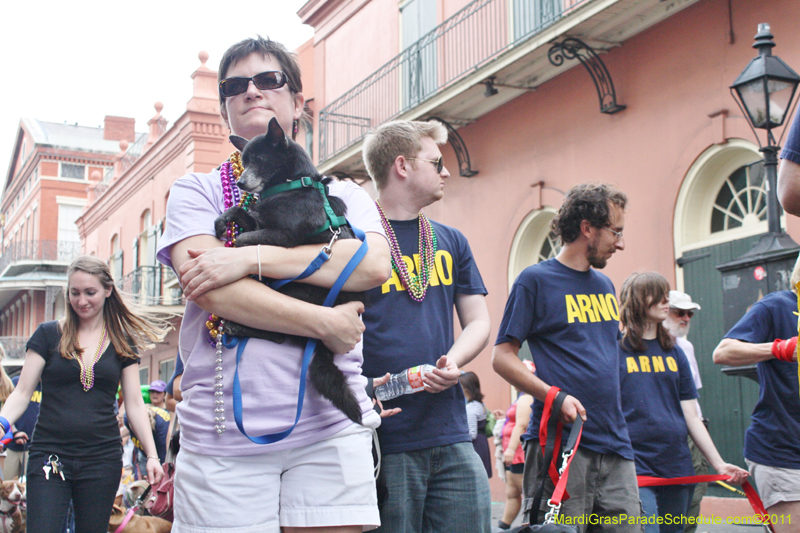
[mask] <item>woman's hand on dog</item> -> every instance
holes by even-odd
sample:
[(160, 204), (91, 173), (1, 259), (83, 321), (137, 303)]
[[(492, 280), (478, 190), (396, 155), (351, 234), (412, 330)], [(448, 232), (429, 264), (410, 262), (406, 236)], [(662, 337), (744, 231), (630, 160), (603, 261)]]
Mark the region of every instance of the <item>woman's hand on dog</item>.
[(256, 255), (256, 247), (242, 248), (232, 248), (219, 247), (207, 249), (188, 249), (187, 251), (191, 259), (185, 262), (179, 269), (180, 282), (186, 299), (190, 301), (196, 299), (210, 290), (224, 286), (250, 275), (249, 268)]
[(427, 392), (437, 393), (445, 390), (453, 386), (459, 382), (460, 370), (453, 358), (448, 358), (445, 354), (437, 360), (436, 367), (432, 372), (424, 374), (423, 379), (423, 383)]
[(162, 466), (157, 458), (151, 457), (147, 459), (146, 467), (147, 471), (147, 479), (150, 484), (153, 485), (159, 484), (163, 477), (163, 470)]
[(334, 354), (341, 354), (351, 352), (360, 340), (365, 327), (359, 316), (365, 309), (363, 302), (353, 301), (332, 308), (320, 307), (320, 311), (325, 313), (317, 325), (321, 328), (318, 337)]

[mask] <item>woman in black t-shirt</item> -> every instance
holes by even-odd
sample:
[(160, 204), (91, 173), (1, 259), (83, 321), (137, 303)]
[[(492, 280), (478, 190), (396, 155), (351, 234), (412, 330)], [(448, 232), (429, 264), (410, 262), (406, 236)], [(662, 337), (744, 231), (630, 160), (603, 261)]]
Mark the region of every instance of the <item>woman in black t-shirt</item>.
[(147, 474), (151, 484), (160, 481), (162, 473), (140, 389), (136, 351), (162, 339), (170, 326), (167, 321), (123, 301), (112, 280), (108, 266), (95, 257), (83, 256), (73, 261), (68, 270), (68, 302), (66, 316), (62, 319), (41, 324), (27, 343), (27, 353), (19, 382), (0, 412), (0, 423), (6, 433), (25, 410), (38, 383), (42, 382), (42, 400), (29, 451), (27, 485), (28, 529), (38, 533), (61, 532), (70, 500), (74, 503), (76, 529), (83, 533), (106, 532), (122, 468), (122, 451), (119, 431), (114, 410), (115, 394), (121, 381), (128, 416), (147, 453)]

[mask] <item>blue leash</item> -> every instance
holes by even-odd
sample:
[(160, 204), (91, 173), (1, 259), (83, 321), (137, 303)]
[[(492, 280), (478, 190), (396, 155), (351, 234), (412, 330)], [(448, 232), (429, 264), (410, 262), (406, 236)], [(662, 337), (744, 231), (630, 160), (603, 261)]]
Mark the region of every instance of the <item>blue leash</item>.
[[(306, 385), (306, 377), (309, 366), (318, 341), (317, 339), (308, 338), (303, 355), (297, 404), (296, 417), (292, 426), (281, 432), (252, 437), (247, 434), (243, 426), (242, 410), (242, 395), (238, 372), (239, 364), (245, 347), (249, 338), (230, 337), (223, 334), (223, 345), (229, 349), (237, 347), (236, 366), (233, 385), (233, 406), (235, 422), (240, 432), (253, 442), (257, 444), (268, 444), (277, 442), (287, 437), (296, 426), (300, 418), (302, 411)], [(324, 307), (331, 307), (338, 296), (345, 283), (367, 253), (368, 248), (363, 231), (351, 225), (355, 235), (362, 243), (357, 251), (343, 270), (330, 290), (323, 304)], [(330, 256), (322, 250), (316, 260), (299, 276), (295, 280), (307, 277), (317, 270)], [(273, 283), (281, 286), (293, 280), (281, 280)], [(318, 265), (309, 272), (314, 264)], [(326, 259), (320, 260), (324, 254)]]

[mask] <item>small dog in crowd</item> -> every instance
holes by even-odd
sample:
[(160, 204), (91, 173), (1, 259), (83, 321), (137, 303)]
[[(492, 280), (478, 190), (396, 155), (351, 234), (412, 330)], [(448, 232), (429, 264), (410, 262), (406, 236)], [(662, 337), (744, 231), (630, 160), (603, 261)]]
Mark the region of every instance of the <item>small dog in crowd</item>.
[[(121, 533), (169, 533), (173, 525), (166, 520), (156, 517), (133, 514)], [(115, 533), (127, 516), (128, 511), (118, 505), (114, 505), (108, 528), (109, 533)]]
[[(324, 207), (324, 198), (315, 187), (303, 187), (260, 198), (248, 211), (236, 205), (215, 220), (215, 229), (218, 239), (226, 234), (230, 222), (235, 222), (242, 231), (235, 241), (237, 247), (261, 244), (291, 247), (307, 244), (328, 244), (333, 234), (329, 231), (317, 232), (328, 220)], [(287, 137), (275, 117), (270, 122), (267, 133), (249, 140), (233, 135), (229, 139), (241, 151), (244, 170), (238, 182), (238, 187), (247, 192), (260, 193), (271, 187), (302, 178), (309, 178), (317, 183), (328, 184), (332, 178), (323, 178), (316, 169), (306, 151), (297, 143)], [(316, 390), (356, 423), (361, 423), (361, 410), (354, 395), (348, 386), (345, 376), (333, 362), (333, 352), (318, 342), (309, 370), (309, 377)], [(330, 289), (297, 282), (284, 285), (278, 292), (321, 306)], [(299, 338), (271, 332), (265, 332), (228, 322), (225, 326), (225, 332), (233, 336), (261, 338), (281, 343), (288, 337)], [(324, 187), (328, 202), (336, 216), (346, 215), (346, 206), (340, 198), (328, 196)], [(334, 305), (364, 299), (360, 293), (341, 292)], [(351, 228), (347, 225), (340, 227), (339, 239), (356, 238)]]
[(0, 490), (0, 524), (3, 532), (18, 533), (24, 533), (26, 530), (26, 487), (24, 483), (16, 480), (10, 480), (8, 481), (3, 481)]

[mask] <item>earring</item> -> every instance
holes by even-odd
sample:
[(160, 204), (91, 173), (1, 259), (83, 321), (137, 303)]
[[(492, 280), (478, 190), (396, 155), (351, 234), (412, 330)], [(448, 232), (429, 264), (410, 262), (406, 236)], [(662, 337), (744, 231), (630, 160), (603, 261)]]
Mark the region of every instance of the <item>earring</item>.
[(293, 137), (297, 135), (298, 131), (298, 122), (299, 121), (295, 120), (293, 122)]

